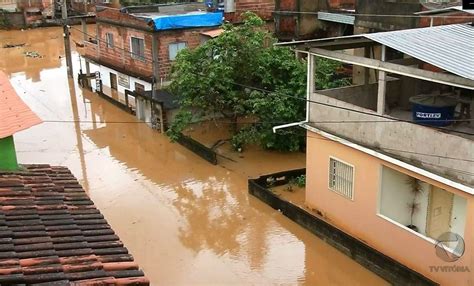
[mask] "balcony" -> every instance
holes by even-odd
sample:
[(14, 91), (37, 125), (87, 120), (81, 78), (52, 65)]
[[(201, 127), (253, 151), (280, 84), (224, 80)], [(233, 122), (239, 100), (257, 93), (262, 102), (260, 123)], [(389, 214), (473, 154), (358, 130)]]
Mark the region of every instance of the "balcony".
[(80, 54), (85, 57), (94, 60), (98, 60), (99, 51), (98, 48), (98, 44), (97, 40), (90, 38), (89, 40), (85, 41), (83, 41), (84, 47), (81, 49), (79, 51)]
[(424, 125), (430, 121), (418, 123), (413, 120), (412, 111), (413, 106), (403, 91), (414, 87), (413, 83), (406, 79), (391, 78), (387, 81), (386, 100), (386, 109), (383, 115), (377, 113), (377, 103), (378, 83), (352, 86), (313, 92), (310, 97), (309, 124), (320, 129), (330, 132), (354, 142), (391, 155), (402, 160), (442, 175), (470, 185), (474, 185), (474, 153), (472, 149), (474, 137), (474, 121), (451, 121), (448, 126), (434, 127)]
[[(449, 26), (315, 40), (304, 44), (304, 50), (299, 50), (308, 54), (308, 125), (315, 127), (369, 148), (386, 154), (468, 186), (474, 186), (474, 153), (472, 149), (474, 137), (474, 74), (470, 65), (462, 65), (472, 61), (472, 49), (463, 53), (461, 45), (456, 51), (445, 49), (444, 45), (452, 46), (451, 41), (461, 42), (466, 41), (466, 47), (473, 44), (464, 36), (474, 32), (474, 28), (467, 25), (453, 25)], [(351, 86), (322, 90), (315, 90), (315, 73), (320, 58), (337, 61), (351, 67)], [(412, 36), (417, 39), (410, 42)], [(399, 44), (405, 40), (404, 46)]]

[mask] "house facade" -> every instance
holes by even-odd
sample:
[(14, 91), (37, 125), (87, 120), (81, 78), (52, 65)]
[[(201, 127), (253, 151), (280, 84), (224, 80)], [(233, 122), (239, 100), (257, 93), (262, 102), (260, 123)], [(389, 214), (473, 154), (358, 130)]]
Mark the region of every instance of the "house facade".
[[(153, 102), (160, 102), (160, 91), (168, 82), (172, 64), (180, 50), (187, 48), (191, 49), (200, 45), (204, 33), (217, 29), (222, 23), (223, 18), (220, 12), (215, 13), (198, 11), (198, 5), (179, 5), (149, 6), (126, 8), (120, 10), (105, 8), (97, 12), (96, 38), (89, 38), (85, 43), (83, 54), (85, 61), (85, 72), (89, 75), (95, 70), (95, 84), (91, 85), (99, 92), (130, 107), (140, 119), (146, 121), (152, 126), (156, 125), (155, 120)], [(162, 106), (158, 106), (161, 128), (164, 118)], [(146, 97), (136, 95), (149, 95), (150, 101), (145, 101)], [(168, 99), (163, 99), (164, 104)]]
[[(474, 110), (474, 73), (467, 63), (472, 61), (472, 40), (474, 27), (468, 24), (459, 24), (425, 28), (358, 35), (350, 37), (312, 41), (309, 48), (300, 51), (308, 54), (308, 89), (307, 120), (300, 124), (307, 129), (307, 161), (306, 205), (328, 222), (376, 250), (441, 285), (472, 285), (474, 281), (474, 176), (474, 124), (470, 116)], [(328, 90), (315, 90), (314, 73), (321, 58), (359, 67), (366, 72), (375, 74), (377, 80)], [(353, 49), (375, 47), (381, 51), (381, 59), (354, 55)], [(437, 71), (423, 69), (426, 64), (436, 67)], [(388, 54), (400, 54), (403, 56), (388, 58)], [(459, 48), (455, 52), (451, 49), (456, 43)]]
[(41, 24), (46, 20), (44, 19), (50, 19), (54, 18), (55, 8), (55, 2), (51, 0), (0, 0), (0, 9), (5, 11), (9, 13), (9, 20), (13, 26), (21, 27), (25, 26)]

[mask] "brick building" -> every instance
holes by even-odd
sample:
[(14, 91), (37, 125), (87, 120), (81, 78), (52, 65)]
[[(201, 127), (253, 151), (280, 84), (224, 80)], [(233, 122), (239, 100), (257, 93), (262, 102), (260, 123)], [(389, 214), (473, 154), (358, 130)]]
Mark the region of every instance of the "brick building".
[(296, 40), (307, 39), (324, 36), (336, 36), (352, 34), (353, 28), (354, 18), (353, 14), (356, 0), (276, 0), (276, 10), (274, 15), (275, 19), (275, 29), (277, 37), (281, 40)]
[[(160, 98), (164, 93), (158, 91), (167, 84), (172, 64), (179, 51), (185, 48), (194, 48), (200, 45), (205, 33), (217, 29), (222, 23), (223, 17), (221, 12), (211, 12), (199, 11), (200, 7), (205, 9), (204, 3), (196, 4), (145, 6), (138, 6), (119, 9), (104, 8), (97, 11), (96, 38), (89, 38), (85, 43), (85, 47), (82, 54), (86, 61), (86, 74), (91, 75), (91, 69), (96, 72), (96, 82), (94, 86), (96, 91), (113, 99), (117, 102), (123, 104), (140, 119), (149, 122), (152, 127), (159, 123), (163, 130), (164, 116), (163, 112), (164, 102), (170, 100)], [(155, 106), (159, 111), (153, 112), (156, 102), (163, 102), (163, 106)], [(139, 97), (134, 94), (149, 95), (145, 97)], [(137, 98), (146, 99), (151, 99), (142, 102)], [(129, 94), (133, 95), (129, 102)]]
[(273, 13), (275, 9), (275, 0), (220, 0), (221, 6), (221, 10), (223, 7), (225, 18), (225, 20), (233, 23), (237, 23), (242, 21), (242, 14), (248, 11), (253, 12), (266, 21), (273, 21)]

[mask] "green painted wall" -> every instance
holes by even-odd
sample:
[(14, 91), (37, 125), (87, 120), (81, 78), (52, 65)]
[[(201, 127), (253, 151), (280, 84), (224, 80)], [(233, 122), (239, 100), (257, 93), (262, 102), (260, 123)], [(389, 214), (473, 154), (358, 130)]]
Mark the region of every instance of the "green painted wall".
[(14, 143), (13, 136), (8, 136), (10, 137), (2, 138), (0, 140), (0, 170), (16, 170), (18, 169), (18, 165), (17, 161), (15, 148)]

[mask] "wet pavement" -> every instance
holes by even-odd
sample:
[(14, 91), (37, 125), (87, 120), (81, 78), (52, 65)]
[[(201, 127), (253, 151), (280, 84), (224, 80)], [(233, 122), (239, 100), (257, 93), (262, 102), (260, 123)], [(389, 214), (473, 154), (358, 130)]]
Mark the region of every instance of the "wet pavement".
[[(305, 167), (305, 154), (282, 154), (262, 151), (254, 148), (247, 150), (235, 161), (223, 159), (220, 165), (213, 166), (177, 144), (170, 143), (169, 139), (93, 93), (81, 89), (74, 80), (68, 80), (66, 72), (61, 28), (43, 28), (26, 31), (0, 31), (0, 68), (10, 76), (13, 85), (22, 99), (46, 122), (14, 136), (20, 163), (43, 163), (68, 166), (76, 176), (140, 265), (154, 285), (268, 285), (272, 284), (335, 285), (383, 285), (387, 283), (296, 224), (247, 193), (247, 178), (267, 173)], [(73, 53), (73, 62), (77, 74), (79, 66), (79, 54)], [(5, 44), (27, 43), (24, 47), (1, 48)], [(36, 51), (41, 57), (33, 58), (23, 55), (28, 51)], [(81, 36), (73, 33), (73, 38), (78, 42)]]

